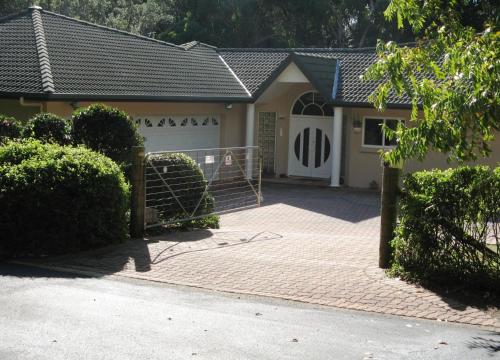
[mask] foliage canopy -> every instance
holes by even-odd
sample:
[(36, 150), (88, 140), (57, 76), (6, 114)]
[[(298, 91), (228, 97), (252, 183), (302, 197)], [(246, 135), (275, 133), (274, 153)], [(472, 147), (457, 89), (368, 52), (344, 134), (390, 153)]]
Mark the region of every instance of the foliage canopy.
[(93, 104), (85, 108), (81, 108), (76, 110), (73, 115), (73, 139), (76, 144), (82, 144), (91, 149), (107, 156), (126, 169), (131, 164), (131, 148), (134, 146), (142, 145), (143, 140), (131, 118), (124, 112), (116, 108), (109, 107), (102, 104)]
[(22, 130), (22, 126), (20, 122), (16, 119), (12, 117), (7, 116), (0, 114), (0, 144), (7, 139), (16, 138), (20, 136)]
[(398, 275), (417, 280), (440, 282), (447, 285), (455, 283), (467, 283), (499, 292), (500, 272), (500, 225), (497, 220), (500, 209), (500, 166), (493, 171), (487, 167), (462, 167), (445, 170), (422, 171), (406, 176), (404, 183), (405, 194), (401, 200), (400, 218), (395, 232), (393, 272)]
[[(452, 1), (430, 0), (426, 1), (412, 0), (392, 0), (385, 13), (388, 19), (396, 18), (400, 28), (407, 22), (414, 31), (422, 34), (415, 46), (399, 46), (392, 42), (385, 43), (380, 40), (377, 46), (378, 60), (365, 74), (366, 79), (383, 80), (371, 97), (377, 108), (383, 110), (387, 105), (389, 94), (408, 95), (412, 102), (411, 127), (399, 127), (396, 131), (386, 128), (388, 136), (396, 139), (398, 144), (395, 149), (384, 154), (385, 160), (395, 164), (410, 158), (424, 159), (430, 149), (447, 153), (449, 160), (465, 161), (488, 155), (491, 151), (490, 145), (496, 131), (500, 130), (500, 37), (497, 7), (485, 1), (456, 0)], [(480, 26), (463, 17), (463, 9), (471, 6), (481, 7), (484, 21)]]
[(122, 241), (127, 237), (127, 220), (129, 188), (119, 167), (109, 158), (82, 147), (71, 147), (48, 143), (44, 144), (37, 140), (27, 139), (19, 141), (12, 141), (0, 147), (0, 236), (0, 253), (6, 256), (59, 254), (84, 250)]
[(23, 129), (22, 132), (22, 137), (27, 138), (34, 138), (44, 142), (54, 142), (63, 145), (69, 144), (71, 141), (71, 126), (69, 121), (51, 113), (39, 113), (30, 119)]
[(48, 10), (104, 25), (175, 43), (182, 43), (196, 40), (222, 47), (296, 47), (313, 46), (322, 47), (373, 46), (378, 38), (397, 41), (407, 41), (412, 39), (412, 32), (398, 30), (395, 22), (389, 23), (385, 22), (382, 13), (390, 0), (223, 0), (30, 0), (8, 0), (0, 3), (0, 16), (24, 9), (33, 2)]

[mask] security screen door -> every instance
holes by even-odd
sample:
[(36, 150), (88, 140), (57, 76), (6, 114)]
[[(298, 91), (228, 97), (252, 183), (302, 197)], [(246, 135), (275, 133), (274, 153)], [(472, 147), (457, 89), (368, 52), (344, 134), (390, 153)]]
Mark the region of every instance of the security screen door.
[(276, 139), (276, 130), (277, 116), (276, 112), (259, 112), (259, 124), (258, 145), (261, 150), (262, 158), (262, 170), (264, 174), (273, 175), (275, 174), (275, 161)]

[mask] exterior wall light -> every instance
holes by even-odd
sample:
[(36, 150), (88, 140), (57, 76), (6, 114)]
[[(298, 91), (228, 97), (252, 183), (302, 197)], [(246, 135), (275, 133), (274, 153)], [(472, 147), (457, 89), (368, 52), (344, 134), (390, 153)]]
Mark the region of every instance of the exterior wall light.
[(354, 133), (360, 133), (362, 129), (362, 121), (358, 118), (353, 118), (352, 121), (352, 126)]

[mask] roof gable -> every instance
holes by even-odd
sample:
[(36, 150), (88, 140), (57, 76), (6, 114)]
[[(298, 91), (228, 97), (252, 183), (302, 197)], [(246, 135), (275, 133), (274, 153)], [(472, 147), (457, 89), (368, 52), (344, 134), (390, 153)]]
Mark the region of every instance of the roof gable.
[(282, 71), (276, 79), (278, 82), (291, 83), (309, 83), (310, 81), (297, 66), (294, 62), (290, 62), (286, 68)]
[[(217, 50), (242, 81), (244, 85), (248, 87), (255, 99), (273, 82), (277, 76), (293, 59), (297, 64), (302, 63), (302, 71), (307, 74), (313, 84), (318, 90), (326, 93), (326, 89), (330, 89), (329, 95), (322, 94), (327, 99), (332, 99), (332, 103), (341, 106), (373, 106), (368, 99), (369, 95), (375, 90), (379, 82), (375, 81), (362, 81), (361, 77), (369, 66), (376, 61), (377, 56), (374, 48), (345, 49), (327, 48), (270, 49), (253, 48), (243, 49), (222, 48)], [(388, 107), (410, 107), (410, 102), (408, 97), (390, 94)], [(322, 80), (314, 82), (313, 78), (322, 78)], [(332, 77), (328, 79), (331, 70)], [(336, 67), (338, 72), (332, 71)], [(312, 60), (304, 57), (317, 59)]]
[(338, 64), (337, 59), (333, 58), (315, 57), (317, 56), (293, 54), (292, 59), (302, 71), (309, 80), (326, 101), (330, 101), (334, 99), (334, 94), (335, 80), (339, 81), (336, 75), (338, 72)]
[(270, 85), (271, 81), (275, 75), (285, 68), (288, 64), (290, 53), (286, 52), (271, 53), (255, 51), (227, 51), (220, 49), (218, 51), (237, 76), (243, 83), (252, 95), (253, 97), (257, 97), (267, 85)]

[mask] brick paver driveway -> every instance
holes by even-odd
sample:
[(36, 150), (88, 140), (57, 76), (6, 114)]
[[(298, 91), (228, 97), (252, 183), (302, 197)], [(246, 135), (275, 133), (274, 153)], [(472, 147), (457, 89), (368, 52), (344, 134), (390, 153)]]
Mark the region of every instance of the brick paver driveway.
[(265, 201), (263, 207), (223, 215), (221, 230), (173, 233), (143, 241), (133, 241), (106, 251), (56, 259), (48, 262), (60, 267), (97, 272), (224, 291), (269, 296), (329, 306), (391, 314), (499, 327), (500, 322), (488, 313), (446, 299), (429, 291), (386, 276), (377, 266), (379, 226), (379, 198), (377, 193), (284, 185), (265, 185), (264, 190)]

